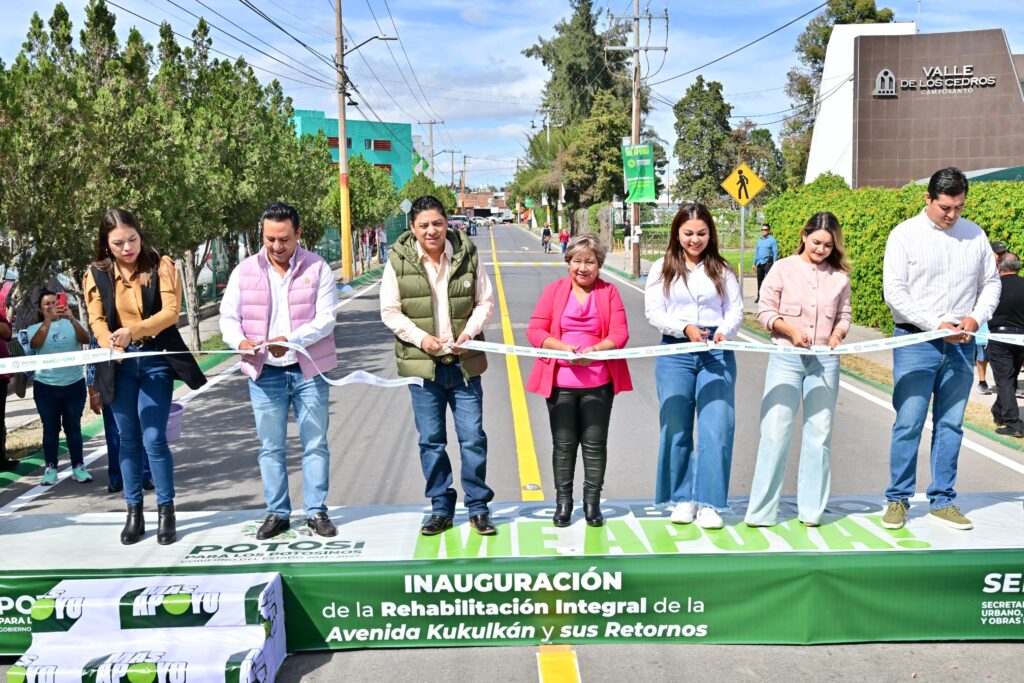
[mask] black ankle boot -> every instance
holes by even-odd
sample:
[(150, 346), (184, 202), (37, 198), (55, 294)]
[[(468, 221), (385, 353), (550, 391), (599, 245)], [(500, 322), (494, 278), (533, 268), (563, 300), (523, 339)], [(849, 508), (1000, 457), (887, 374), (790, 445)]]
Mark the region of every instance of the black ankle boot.
[(125, 526), (121, 533), (120, 540), (123, 545), (130, 545), (136, 543), (141, 539), (145, 532), (145, 526), (142, 508), (142, 504), (127, 504), (127, 518)]
[(173, 502), (165, 505), (158, 505), (158, 523), (157, 540), (158, 544), (165, 545), (173, 543), (176, 539), (176, 520)]
[(599, 500), (584, 500), (584, 513), (586, 524), (592, 527), (599, 527), (604, 525), (604, 519), (600, 507), (600, 501)]
[(552, 519), (553, 525), (557, 527), (566, 527), (570, 525), (573, 507), (573, 501), (570, 499), (556, 500), (556, 507)]

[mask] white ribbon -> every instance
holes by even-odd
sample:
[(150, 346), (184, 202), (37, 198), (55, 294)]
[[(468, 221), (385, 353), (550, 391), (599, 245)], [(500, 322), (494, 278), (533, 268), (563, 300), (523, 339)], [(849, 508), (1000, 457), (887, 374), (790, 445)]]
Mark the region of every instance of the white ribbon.
[[(642, 358), (721, 350), (798, 355), (819, 356), (868, 353), (907, 346), (944, 337), (951, 333), (947, 330), (934, 330), (925, 332), (841, 345), (835, 349), (824, 346), (814, 346), (807, 348), (737, 341), (713, 342), (690, 342), (618, 349), (580, 354), (566, 351), (474, 341), (462, 343), (462, 348), (498, 354), (571, 360), (583, 359), (600, 360)], [(1017, 343), (1024, 346), (1024, 336)]]
[[(187, 351), (159, 351), (117, 352), (110, 349), (99, 348), (81, 351), (52, 354), (44, 354), (0, 359), (0, 374), (5, 374), (71, 367), (103, 362), (123, 360), (127, 358), (134, 358), (193, 353), (197, 355), (251, 355), (254, 351), (228, 350), (203, 350), (195, 352)], [(318, 374), (331, 386), (344, 386), (354, 384), (365, 384), (385, 388), (405, 386), (413, 384), (422, 386), (423, 382), (421, 378), (408, 378), (386, 379), (361, 370), (353, 372), (339, 379), (331, 379), (317, 369)], [(276, 345), (283, 346), (300, 353), (312, 361), (306, 349), (296, 344), (277, 341)], [(266, 343), (257, 348), (262, 348), (271, 345)]]

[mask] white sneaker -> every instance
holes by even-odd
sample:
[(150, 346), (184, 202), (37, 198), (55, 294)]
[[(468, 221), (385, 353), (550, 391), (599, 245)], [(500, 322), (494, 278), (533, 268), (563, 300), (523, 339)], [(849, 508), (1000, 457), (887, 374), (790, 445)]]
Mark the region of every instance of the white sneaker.
[(712, 508), (702, 506), (697, 516), (697, 522), (699, 526), (705, 529), (720, 529), (724, 526), (724, 522), (718, 512)]
[(698, 506), (694, 503), (678, 503), (672, 513), (671, 518), (671, 522), (677, 524), (689, 524), (694, 521)]

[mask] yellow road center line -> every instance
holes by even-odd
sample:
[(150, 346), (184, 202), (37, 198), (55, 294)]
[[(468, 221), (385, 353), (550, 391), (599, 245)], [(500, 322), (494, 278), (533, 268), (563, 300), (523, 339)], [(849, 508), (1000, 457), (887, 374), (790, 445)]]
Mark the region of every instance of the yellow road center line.
[[(544, 497), (535, 446), (530, 423), (518, 357), (511, 355), (505, 356), (509, 387), (522, 497), (522, 501), (543, 501)], [(492, 250), (494, 254), (493, 267), (501, 317), (501, 322), (504, 344), (515, 345), (512, 326), (504, 293), (493, 232), (490, 237)]]
[(540, 646), (540, 651), (537, 655), (539, 683), (580, 683), (581, 679), (576, 653), (567, 645), (553, 645), (549, 646)]

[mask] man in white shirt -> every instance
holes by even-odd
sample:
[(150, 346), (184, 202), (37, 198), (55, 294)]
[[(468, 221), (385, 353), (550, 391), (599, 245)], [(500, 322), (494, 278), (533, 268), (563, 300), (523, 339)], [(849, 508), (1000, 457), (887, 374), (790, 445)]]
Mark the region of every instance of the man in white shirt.
[[(329, 413), (328, 385), (320, 375), (337, 366), (334, 332), (337, 295), (332, 270), (320, 256), (299, 246), (301, 231), (298, 210), (284, 203), (272, 203), (264, 209), (260, 221), (264, 247), (259, 253), (244, 260), (231, 274), (220, 308), (220, 326), (225, 343), (238, 350), (258, 349), (254, 354), (242, 356), (242, 370), (249, 378), (249, 389), (260, 445), (258, 457), (268, 514), (255, 535), (261, 540), (271, 538), (290, 528), (291, 511), (285, 449), (288, 415), (294, 404), (303, 452), (303, 494), (307, 526), (320, 536), (336, 536), (336, 529), (326, 512), (329, 470), (327, 432)], [(302, 347), (306, 353), (299, 353), (276, 342), (288, 342)]]
[(885, 528), (898, 529), (905, 525), (910, 497), (914, 494), (918, 450), (930, 403), (934, 395), (934, 425), (930, 455), (932, 482), (927, 491), (931, 507), (929, 518), (952, 528), (966, 530), (973, 526), (954, 503), (957, 464), (963, 431), (963, 418), (973, 380), (974, 332), (991, 317), (999, 300), (1001, 286), (989, 242), (981, 227), (960, 217), (968, 191), (968, 180), (958, 168), (944, 168), (930, 178), (923, 212), (893, 228), (886, 246), (883, 274), (884, 297), (893, 315), (896, 336), (937, 329), (949, 330), (950, 336), (893, 350), (894, 405), (897, 415), (892, 431), (890, 457), (891, 483), (886, 491), (887, 507), (882, 523)]
[(385, 268), (380, 291), (382, 321), (396, 334), (395, 351), (400, 376), (423, 378), (423, 386), (410, 385), (414, 416), (419, 435), (420, 461), (426, 482), (425, 495), (432, 500), (432, 514), (420, 528), (423, 535), (436, 535), (452, 527), (456, 500), (451, 463), (447, 454), (446, 409), (451, 406), (460, 449), (462, 486), (470, 525), (481, 535), (495, 535), (496, 529), (489, 516), (488, 504), (493, 498), (493, 491), (486, 483), (487, 438), (482, 426), (482, 389), (480, 376), (488, 366), (484, 353), (459, 348), (461, 343), (480, 338), (493, 310), (493, 289), (473, 242), (461, 231), (449, 230), (444, 206), (432, 195), (415, 199), (410, 210), (411, 229), (396, 240)]

